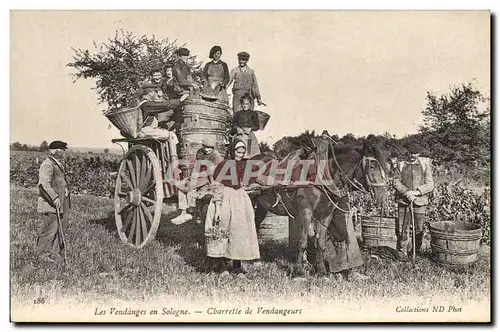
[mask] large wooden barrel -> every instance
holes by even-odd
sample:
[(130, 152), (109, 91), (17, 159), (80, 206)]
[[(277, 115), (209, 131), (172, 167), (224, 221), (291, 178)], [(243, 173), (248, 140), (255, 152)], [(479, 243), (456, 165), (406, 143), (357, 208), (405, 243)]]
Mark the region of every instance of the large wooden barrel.
[(455, 266), (460, 265), (465, 265), (477, 261), (482, 233), (481, 225), (474, 224), (469, 222), (460, 222), (442, 221), (431, 223), (429, 227), (431, 238), (431, 247), (434, 260), (439, 263)]
[(270, 241), (276, 241), (286, 239), (288, 236), (288, 217), (284, 216), (278, 216), (271, 213), (268, 213), (267, 217), (263, 221), (260, 226), (258, 233), (259, 238)]
[(213, 137), (216, 143), (215, 149), (225, 156), (226, 152), (226, 147), (224, 141), (226, 131), (230, 128), (231, 116), (229, 110), (229, 104), (221, 103), (217, 101), (209, 101), (199, 98), (189, 98), (185, 101), (181, 116), (181, 122), (179, 130), (180, 150), (180, 157), (185, 160), (194, 164), (196, 153), (202, 146), (202, 140), (207, 137)]
[(395, 229), (396, 218), (392, 217), (370, 216), (361, 216), (361, 232), (364, 244), (368, 247), (375, 247), (386, 246), (391, 248), (396, 249), (397, 239)]

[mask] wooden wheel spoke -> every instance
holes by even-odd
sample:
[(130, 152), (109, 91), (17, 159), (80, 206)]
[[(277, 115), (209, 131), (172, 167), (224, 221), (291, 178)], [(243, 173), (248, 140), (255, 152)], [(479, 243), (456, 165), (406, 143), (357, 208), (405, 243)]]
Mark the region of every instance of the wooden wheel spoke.
[(133, 187), (129, 177), (126, 173), (125, 170), (119, 175), (125, 180), (125, 181), (127, 185), (130, 189), (133, 189)]
[(125, 222), (122, 227), (121, 232), (124, 233), (125, 233), (126, 230), (132, 220), (133, 214), (134, 213), (129, 213), (126, 218)]
[(137, 188), (137, 186), (134, 169), (132, 162), (129, 160), (127, 160), (127, 164), (129, 172), (130, 179), (133, 186), (132, 189)]
[(157, 203), (153, 200), (147, 197), (143, 196), (142, 195), (141, 199), (143, 202), (147, 202), (153, 204), (153, 205)]
[(143, 197), (145, 196), (154, 189), (156, 185), (155, 181), (153, 181), (153, 182), (149, 184), (147, 188), (142, 192)]
[(147, 160), (144, 154), (142, 154), (141, 163), (140, 161), (141, 166), (140, 179), (141, 179), (139, 189), (142, 190), (144, 189), (147, 184), (146, 174), (148, 165), (147, 164)]
[(137, 211), (134, 210), (131, 214), (133, 215), (133, 220), (130, 233), (129, 232), (128, 238), (128, 242), (131, 243), (132, 243), (132, 240), (135, 233), (137, 221)]
[(154, 218), (153, 217), (147, 206), (143, 203), (141, 201), (141, 206), (144, 212), (147, 219), (149, 219), (149, 222), (152, 226)]
[[(152, 166), (150, 165), (149, 165), (144, 168), (146, 168), (146, 172), (144, 176), (144, 178), (143, 187), (140, 189), (143, 190), (149, 185), (151, 180), (152, 170), (151, 171)], [(146, 160), (146, 165), (148, 164)]]
[(131, 203), (129, 203), (127, 204), (121, 208), (120, 209), (118, 213), (118, 214), (122, 215), (121, 214), (131, 206)]
[(147, 238), (148, 232), (146, 223), (146, 219), (141, 204), (138, 208), (140, 215), (141, 225), (142, 231), (143, 241)]
[(137, 209), (135, 210), (136, 218), (136, 231), (135, 244), (138, 246), (140, 243), (140, 238), (141, 234), (140, 233), (140, 229), (142, 221), (139, 213), (139, 209)]
[(141, 179), (140, 175), (141, 171), (141, 164), (139, 158), (137, 154), (134, 154), (135, 167), (136, 175), (135, 173), (136, 178), (136, 182), (137, 188), (140, 188), (141, 184)]

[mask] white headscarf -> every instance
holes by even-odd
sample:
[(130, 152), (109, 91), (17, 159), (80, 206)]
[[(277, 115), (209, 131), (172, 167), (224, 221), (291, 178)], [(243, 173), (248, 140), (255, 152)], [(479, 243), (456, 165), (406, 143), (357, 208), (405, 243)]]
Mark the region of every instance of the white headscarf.
[(240, 141), (239, 142), (238, 141), (234, 147), (234, 150), (236, 150), (241, 147), (244, 147), (246, 150), (246, 146), (244, 142)]

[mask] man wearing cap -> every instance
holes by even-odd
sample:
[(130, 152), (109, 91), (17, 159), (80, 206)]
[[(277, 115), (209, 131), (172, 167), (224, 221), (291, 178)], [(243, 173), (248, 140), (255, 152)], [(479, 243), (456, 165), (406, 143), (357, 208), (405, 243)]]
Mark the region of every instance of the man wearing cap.
[(183, 90), (188, 92), (192, 90), (192, 86), (193, 82), (190, 68), (188, 64), (190, 52), (187, 48), (180, 48), (175, 52), (178, 58), (173, 67), (173, 75), (176, 79), (180, 86)]
[(37, 210), (40, 214), (43, 226), (36, 243), (36, 252), (39, 258), (46, 261), (53, 262), (62, 259), (61, 253), (64, 249), (62, 238), (62, 234), (59, 233), (57, 211), (62, 221), (62, 226), (66, 226), (69, 222), (70, 196), (64, 172), (64, 168), (60, 161), (67, 147), (67, 143), (60, 141), (54, 141), (49, 144), (50, 156), (44, 160), (39, 169), (39, 179), (38, 186), (39, 192)]
[(200, 192), (204, 192), (202, 189), (210, 183), (216, 166), (223, 161), (223, 157), (221, 155), (215, 148), (215, 141), (211, 136), (203, 139), (201, 148), (197, 151), (196, 158), (197, 162), (191, 175), (182, 180), (178, 187), (178, 209), (182, 212), (179, 216), (170, 221), (175, 224), (182, 224), (192, 219), (192, 215), (187, 210), (196, 207), (196, 198), (198, 198)]
[[(412, 221), (412, 212), (414, 217), (415, 227), (415, 251), (420, 253), (423, 239), (423, 230), (426, 208), (429, 202), (429, 195), (434, 188), (434, 185), (430, 158), (420, 157), (421, 147), (418, 145), (411, 145), (408, 152), (408, 159), (399, 163), (399, 170), (394, 180), (394, 185), (398, 206), (398, 217), (396, 226), (397, 248), (403, 258), (407, 256), (409, 240), (409, 228)], [(413, 206), (413, 211), (410, 207)]]
[(227, 85), (228, 87), (234, 82), (232, 90), (233, 94), (233, 112), (235, 113), (241, 110), (241, 105), (240, 100), (245, 94), (249, 94), (251, 97), (251, 104), (250, 108), (254, 111), (254, 99), (257, 99), (258, 106), (265, 105), (262, 100), (255, 73), (247, 64), (250, 56), (247, 52), (240, 52), (238, 55), (238, 60), (239, 66), (231, 70), (229, 82)]

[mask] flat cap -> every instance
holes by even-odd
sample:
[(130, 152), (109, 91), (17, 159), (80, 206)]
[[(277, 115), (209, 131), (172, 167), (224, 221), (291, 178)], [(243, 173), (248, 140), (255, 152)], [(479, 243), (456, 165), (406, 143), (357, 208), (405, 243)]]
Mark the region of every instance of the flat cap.
[(209, 147), (214, 148), (215, 146), (215, 141), (213, 137), (205, 137), (202, 141), (202, 145), (206, 147)]
[(176, 52), (177, 55), (182, 56), (188, 56), (190, 55), (190, 51), (186, 48), (179, 48)]
[(250, 56), (249, 53), (248, 53), (244, 51), (242, 52), (241, 52), (237, 54), (238, 58), (245, 59), (249, 59)]
[(411, 144), (408, 150), (411, 154), (417, 154), (421, 153), (422, 149), (421, 149), (420, 145), (416, 144), (412, 144), (412, 146)]
[(59, 149), (66, 150), (67, 148), (67, 143), (62, 141), (56, 140), (57, 141), (52, 141), (49, 145), (49, 149)]
[(164, 69), (171, 68), (175, 67), (174, 66), (174, 64), (170, 62), (168, 62), (164, 65)]

